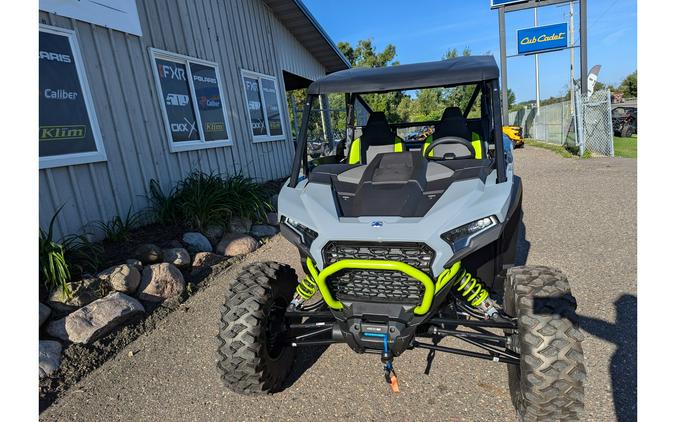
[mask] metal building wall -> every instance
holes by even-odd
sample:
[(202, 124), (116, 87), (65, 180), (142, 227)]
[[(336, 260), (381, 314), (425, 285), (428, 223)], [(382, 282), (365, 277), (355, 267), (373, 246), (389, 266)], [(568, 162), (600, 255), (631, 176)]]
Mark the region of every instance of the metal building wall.
[[(91, 222), (110, 219), (116, 215), (125, 216), (128, 210), (138, 211), (148, 207), (148, 186), (151, 179), (158, 179), (166, 192), (194, 169), (228, 175), (241, 173), (261, 181), (283, 177), (288, 174), (293, 153), (286, 107), (282, 107), (287, 140), (253, 143), (247, 120), (247, 108), (241, 77), (242, 69), (276, 76), (282, 95), (285, 90), (282, 69), (313, 80), (325, 74), (325, 69), (288, 31), (261, 0), (137, 0), (143, 38), (72, 19), (40, 12), (40, 23), (75, 30), (88, 79), (108, 161), (40, 170), (40, 226), (45, 228), (58, 207), (64, 205), (56, 224), (57, 236), (84, 231), (92, 232)], [(148, 52), (149, 46), (219, 63), (227, 109), (232, 126), (232, 146), (177, 153), (170, 153), (159, 105)]]

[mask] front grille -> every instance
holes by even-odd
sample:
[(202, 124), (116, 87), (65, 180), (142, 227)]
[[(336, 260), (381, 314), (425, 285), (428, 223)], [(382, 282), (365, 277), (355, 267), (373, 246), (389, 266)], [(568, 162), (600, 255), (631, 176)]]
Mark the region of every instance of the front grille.
[[(346, 300), (416, 304), (421, 302), (424, 292), (424, 287), (419, 281), (399, 271), (348, 269), (336, 273), (327, 279), (328, 286), (333, 296), (339, 300)], [(329, 242), (324, 248), (323, 255), (325, 266), (346, 259), (384, 260), (403, 262), (429, 274), (435, 251), (423, 243)]]

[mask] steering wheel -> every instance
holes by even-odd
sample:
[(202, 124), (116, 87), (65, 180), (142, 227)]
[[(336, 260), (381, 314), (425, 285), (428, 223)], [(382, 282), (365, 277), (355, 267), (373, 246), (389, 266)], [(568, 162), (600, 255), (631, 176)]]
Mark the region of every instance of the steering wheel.
[(435, 147), (440, 145), (457, 144), (463, 145), (465, 147), (469, 150), (469, 154), (462, 156), (453, 158), (473, 158), (475, 155), (475, 150), (472, 144), (467, 140), (463, 138), (454, 136), (449, 136), (443, 137), (433, 141), (425, 151), (424, 157), (429, 160), (440, 159), (445, 159), (442, 157), (434, 157), (430, 156)]

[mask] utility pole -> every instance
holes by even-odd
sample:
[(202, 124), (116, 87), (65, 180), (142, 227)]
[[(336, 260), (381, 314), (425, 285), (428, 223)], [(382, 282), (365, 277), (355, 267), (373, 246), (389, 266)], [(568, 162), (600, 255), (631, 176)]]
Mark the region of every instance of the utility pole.
[[(540, 107), (540, 92), (539, 69), (539, 54), (535, 54), (535, 69), (536, 91), (536, 99), (537, 115)], [(534, 26), (537, 27), (538, 25), (538, 17), (537, 8), (535, 5), (534, 10)]]
[[(574, 71), (575, 57), (574, 48), (570, 48), (570, 84), (569, 82), (570, 90), (570, 100), (571, 114), (574, 115), (574, 92), (575, 88), (574, 81)], [(572, 47), (574, 44), (574, 4), (573, 0), (570, 0), (569, 6), (570, 12), (570, 37), (569, 37), (572, 41)]]
[(501, 104), (502, 106), (502, 122), (509, 122), (508, 118), (509, 116), (508, 101), (507, 66), (505, 31), (505, 12), (504, 7), (499, 7), (499, 23), (500, 45), (500, 64), (501, 78), (502, 100)]
[(587, 0), (579, 0), (580, 14), (580, 71), (581, 93), (582, 97), (586, 97), (588, 89), (587, 48)]

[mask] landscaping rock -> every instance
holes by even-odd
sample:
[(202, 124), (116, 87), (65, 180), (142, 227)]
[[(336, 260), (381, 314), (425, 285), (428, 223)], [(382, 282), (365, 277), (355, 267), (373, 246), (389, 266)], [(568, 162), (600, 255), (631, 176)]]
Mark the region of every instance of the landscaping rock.
[(50, 375), (58, 369), (60, 364), (62, 348), (61, 344), (57, 341), (45, 340), (41, 340), (39, 343), (39, 379)]
[(190, 256), (187, 250), (181, 247), (182, 248), (177, 248), (167, 249), (163, 250), (163, 262), (172, 264), (180, 268), (190, 266)]
[(186, 244), (187, 249), (190, 253), (207, 252), (211, 252), (213, 249), (211, 244), (207, 238), (202, 234), (198, 232), (188, 232), (183, 235), (182, 241)]
[(261, 224), (259, 225), (253, 225), (250, 232), (254, 236), (259, 238), (272, 236), (279, 232), (276, 227), (269, 225), (265, 225)]
[(229, 232), (236, 233), (245, 234), (249, 232), (251, 228), (252, 223), (250, 219), (242, 217), (233, 217), (230, 222), (229, 227)]
[(98, 274), (98, 277), (109, 284), (114, 290), (124, 293), (133, 294), (137, 289), (140, 283), (141, 275), (136, 267), (126, 264), (111, 267)]
[(48, 300), (50, 307), (58, 311), (69, 312), (86, 305), (104, 296), (105, 290), (100, 279), (91, 277), (83, 279), (77, 282), (73, 282), (69, 283), (72, 293), (71, 298), (66, 298), (60, 289), (56, 289), (51, 292)]
[(99, 299), (59, 320), (48, 323), (47, 332), (51, 335), (58, 338), (76, 343), (90, 343), (114, 330), (118, 326), (137, 314), (146, 311), (139, 301), (120, 292), (114, 292), (104, 298)]
[(192, 266), (194, 268), (209, 267), (217, 264), (228, 259), (221, 255), (209, 252), (202, 252), (196, 254), (193, 261)]
[(145, 268), (143, 272), (138, 298), (142, 300), (153, 302), (160, 302), (172, 297), (182, 294), (185, 288), (185, 282), (182, 274), (178, 268), (172, 264), (168, 263), (163, 263), (159, 264), (154, 264)]
[(278, 226), (279, 224), (278, 214), (275, 212), (270, 212), (266, 214), (266, 219), (267, 223), (274, 226)]
[(233, 233), (228, 233), (223, 238), (217, 247), (217, 253), (227, 256), (236, 256), (250, 253), (256, 250), (258, 246), (257, 240), (250, 236), (245, 234)]
[(157, 245), (151, 244), (143, 244), (138, 247), (135, 252), (135, 255), (144, 265), (151, 264), (161, 261), (161, 249)]
[(141, 261), (137, 259), (128, 259), (127, 261), (126, 259), (126, 264), (136, 268), (139, 272), (142, 272), (143, 268), (143, 265)]
[(47, 319), (51, 313), (51, 308), (46, 305), (39, 303), (39, 325), (42, 326), (42, 325)]
[(210, 225), (205, 230), (204, 234), (208, 239), (212, 245), (216, 245), (221, 238), (224, 234), (224, 227), (217, 225)]

